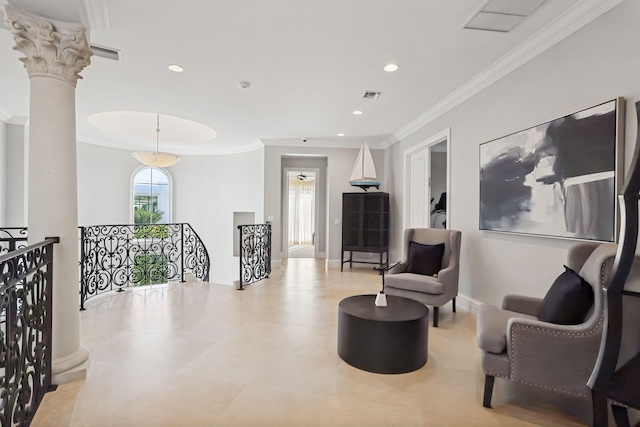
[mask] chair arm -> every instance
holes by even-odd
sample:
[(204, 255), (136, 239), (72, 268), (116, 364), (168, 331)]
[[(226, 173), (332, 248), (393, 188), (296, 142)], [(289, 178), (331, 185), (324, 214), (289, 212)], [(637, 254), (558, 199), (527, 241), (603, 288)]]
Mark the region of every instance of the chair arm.
[(537, 317), (539, 313), (542, 301), (542, 299), (540, 298), (529, 297), (520, 295), (506, 295), (503, 300), (502, 309), (516, 312), (526, 314)]
[(387, 274), (395, 274), (404, 273), (408, 267), (408, 262), (404, 261), (406, 262), (402, 262), (390, 269)]
[(510, 379), (514, 381), (539, 386), (586, 398), (588, 390), (586, 385), (594, 366), (599, 351), (602, 329), (602, 315), (600, 318), (578, 325), (558, 325), (531, 319), (511, 318), (508, 323), (507, 336), (507, 351), (511, 366)]
[(457, 286), (457, 277), (459, 270), (453, 266), (450, 266), (439, 271), (437, 276), (440, 282), (453, 284), (454, 282)]

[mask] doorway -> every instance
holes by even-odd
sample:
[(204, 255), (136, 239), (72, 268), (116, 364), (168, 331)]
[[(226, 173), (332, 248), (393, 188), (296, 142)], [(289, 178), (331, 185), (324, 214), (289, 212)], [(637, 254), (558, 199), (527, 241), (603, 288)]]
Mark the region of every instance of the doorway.
[(404, 156), (405, 183), (404, 188), (404, 228), (450, 228), (450, 130), (447, 129), (405, 151)]
[(287, 192), (287, 234), (286, 245), (288, 258), (316, 258), (316, 235), (318, 191), (318, 175), (316, 170), (286, 170)]

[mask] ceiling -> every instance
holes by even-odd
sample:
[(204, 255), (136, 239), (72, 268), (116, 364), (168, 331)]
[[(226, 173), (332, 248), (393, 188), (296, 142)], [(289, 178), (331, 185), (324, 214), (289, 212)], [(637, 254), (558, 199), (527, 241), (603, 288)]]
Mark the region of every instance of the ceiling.
[[(82, 71), (76, 92), (78, 140), (85, 142), (132, 150), (155, 147), (155, 122), (151, 123), (148, 138), (116, 136), (89, 123), (92, 114), (116, 111), (133, 111), (172, 116), (203, 124), (215, 130), (216, 138), (200, 142), (161, 141), (161, 150), (185, 154), (220, 154), (244, 152), (268, 145), (358, 147), (365, 138), (373, 149), (387, 146), (467, 98), (623, 0), (550, 0), (509, 33), (460, 29), (485, 0), (191, 0), (182, 2), (161, 0), (11, 0), (12, 5), (51, 19), (82, 23), (90, 29), (90, 43), (121, 50), (119, 62), (93, 55), (90, 65)], [(0, 29), (0, 119), (10, 123), (24, 123), (29, 114), (28, 103), (29, 81), (9, 31)], [(378, 99), (363, 99), (365, 91), (382, 91)], [(170, 64), (180, 64), (185, 70), (178, 74), (167, 69)], [(382, 69), (391, 62), (400, 68), (390, 74)], [(250, 82), (249, 88), (240, 88), (240, 82)], [(361, 109), (361, 116), (351, 113)]]

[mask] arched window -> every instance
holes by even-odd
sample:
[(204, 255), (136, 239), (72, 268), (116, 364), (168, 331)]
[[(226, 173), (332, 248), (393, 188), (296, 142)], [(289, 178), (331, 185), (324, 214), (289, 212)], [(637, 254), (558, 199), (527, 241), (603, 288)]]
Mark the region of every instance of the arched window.
[(138, 224), (161, 223), (167, 223), (171, 222), (171, 180), (169, 174), (164, 170), (154, 167), (145, 166), (135, 171), (132, 182), (132, 209), (133, 223)]

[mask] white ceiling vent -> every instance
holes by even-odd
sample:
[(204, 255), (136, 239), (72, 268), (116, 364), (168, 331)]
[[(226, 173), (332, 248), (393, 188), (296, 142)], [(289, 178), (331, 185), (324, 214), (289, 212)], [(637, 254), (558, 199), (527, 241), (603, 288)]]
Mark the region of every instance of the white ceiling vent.
[(121, 53), (119, 50), (93, 44), (90, 44), (90, 48), (92, 49), (94, 55), (118, 61), (120, 58)]
[(364, 94), (363, 98), (368, 99), (377, 99), (381, 94), (381, 92), (372, 91), (368, 91)]
[(465, 23), (462, 28), (468, 29), (503, 32), (509, 32), (519, 24), (536, 10), (545, 4), (549, 0), (487, 0)]

